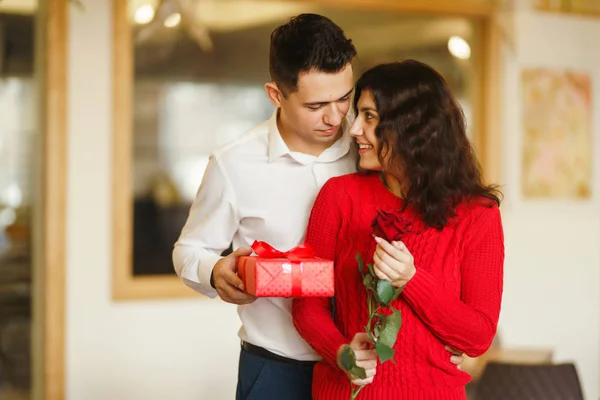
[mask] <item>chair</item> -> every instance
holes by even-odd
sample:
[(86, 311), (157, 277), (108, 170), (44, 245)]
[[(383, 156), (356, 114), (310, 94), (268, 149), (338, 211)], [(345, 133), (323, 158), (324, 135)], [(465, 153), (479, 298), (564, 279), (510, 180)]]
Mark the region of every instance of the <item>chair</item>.
[(495, 362), (489, 362), (486, 367), (477, 385), (474, 400), (583, 400), (582, 390), (575, 366), (569, 363), (559, 364), (540, 364), (536, 365), (516, 364), (507, 364)]

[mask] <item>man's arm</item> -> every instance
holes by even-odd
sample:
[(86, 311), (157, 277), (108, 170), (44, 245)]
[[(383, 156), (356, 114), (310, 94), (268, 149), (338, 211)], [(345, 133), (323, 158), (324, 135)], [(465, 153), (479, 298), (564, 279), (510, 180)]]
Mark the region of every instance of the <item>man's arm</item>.
[(227, 257), (221, 257), (221, 253), (228, 248), (239, 225), (239, 220), (236, 213), (234, 192), (216, 158), (211, 156), (201, 184), (190, 210), (188, 218), (176, 243), (173, 252), (173, 260), (175, 271), (182, 279), (185, 284), (194, 290), (210, 297), (222, 296), (224, 300), (239, 303), (244, 301), (243, 297), (249, 296), (242, 292), (241, 282), (235, 273), (236, 256), (250, 254), (246, 249), (239, 249)]

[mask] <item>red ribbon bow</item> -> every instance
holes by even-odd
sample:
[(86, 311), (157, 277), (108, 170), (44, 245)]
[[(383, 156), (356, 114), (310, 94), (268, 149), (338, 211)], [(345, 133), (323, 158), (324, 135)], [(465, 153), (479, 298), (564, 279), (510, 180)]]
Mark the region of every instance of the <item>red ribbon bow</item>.
[(267, 243), (260, 241), (254, 241), (251, 247), (254, 251), (259, 257), (268, 258), (286, 258), (292, 260), (314, 257), (314, 251), (309, 245), (305, 243), (285, 252), (280, 251), (276, 249)]
[(287, 259), (291, 262), (292, 266), (291, 276), (292, 280), (292, 297), (298, 297), (302, 295), (302, 276), (301, 259), (314, 258), (314, 251), (308, 244), (304, 243), (285, 252), (280, 251), (265, 242), (255, 240), (251, 247), (258, 256), (264, 258), (283, 258)]

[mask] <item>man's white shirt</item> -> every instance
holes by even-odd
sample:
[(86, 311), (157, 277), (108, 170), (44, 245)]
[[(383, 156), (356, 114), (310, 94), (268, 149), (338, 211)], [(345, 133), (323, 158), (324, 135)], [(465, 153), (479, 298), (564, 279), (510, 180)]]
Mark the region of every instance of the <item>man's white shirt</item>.
[[(210, 283), (211, 273), (222, 252), (233, 242), (233, 248), (248, 247), (256, 240), (267, 242), (279, 250), (286, 251), (302, 243), (304, 239), (309, 215), (317, 193), (329, 178), (355, 172), (356, 155), (352, 148), (352, 139), (345, 131), (341, 138), (317, 157), (290, 151), (283, 140), (277, 128), (277, 111), (271, 118), (247, 132), (235, 141), (216, 151), (212, 154), (196, 197), (191, 207), (189, 216), (173, 251), (173, 260), (176, 272), (190, 288), (213, 298), (218, 295)], [(291, 299), (279, 298), (258, 298), (255, 302), (237, 307), (242, 324), (239, 334), (240, 339), (264, 348), (276, 354), (299, 360), (316, 360), (321, 359), (300, 336), (294, 327), (291, 314)]]

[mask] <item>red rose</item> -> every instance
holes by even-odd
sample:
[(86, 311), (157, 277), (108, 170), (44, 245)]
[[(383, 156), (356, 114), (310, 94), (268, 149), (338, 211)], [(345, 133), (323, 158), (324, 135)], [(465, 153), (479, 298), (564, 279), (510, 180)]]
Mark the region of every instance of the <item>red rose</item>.
[(402, 235), (410, 230), (411, 222), (402, 216), (400, 212), (389, 212), (378, 209), (377, 214), (372, 223), (372, 227), (376, 236), (386, 239), (389, 242), (397, 240), (401, 240)]

